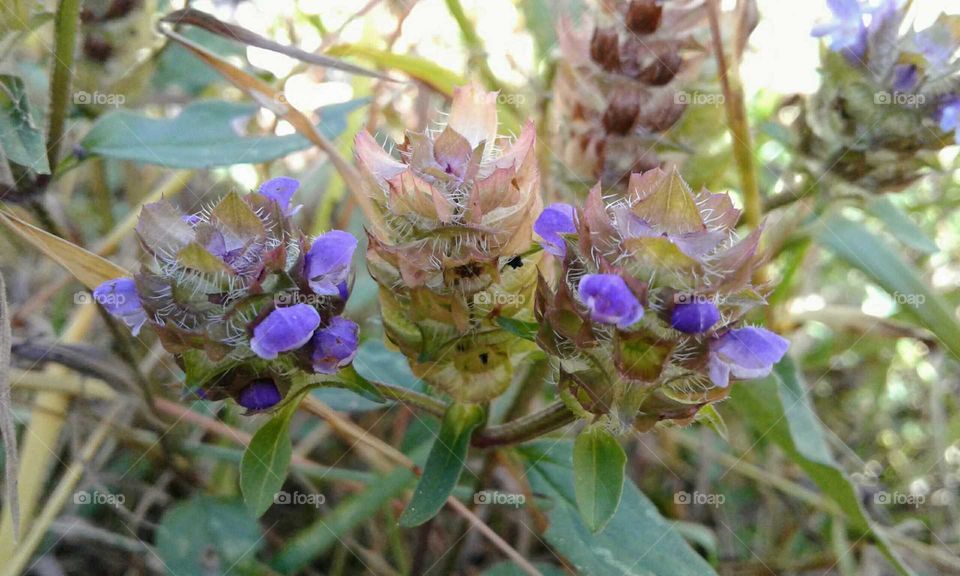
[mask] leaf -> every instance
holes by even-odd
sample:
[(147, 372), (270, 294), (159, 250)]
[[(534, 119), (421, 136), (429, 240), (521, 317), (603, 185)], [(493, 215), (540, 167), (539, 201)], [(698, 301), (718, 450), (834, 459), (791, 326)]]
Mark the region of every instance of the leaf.
[[(239, 502), (217, 499), (201, 495), (175, 505), (167, 510), (158, 526), (156, 538), (156, 552), (169, 574), (214, 574), (243, 573), (241, 566), (252, 562), (255, 555), (264, 542), (260, 527)], [(211, 564), (220, 568), (210, 571)]]
[[(217, 100), (201, 100), (188, 105), (176, 117), (156, 119), (128, 110), (117, 110), (106, 114), (99, 119), (78, 145), (87, 153), (104, 157), (179, 168), (205, 168), (238, 164), (267, 162), (310, 147), (310, 140), (300, 135), (277, 136), (243, 133), (239, 128), (257, 111), (258, 105)], [(317, 128), (328, 138), (335, 138), (346, 129), (346, 116), (352, 111), (365, 104), (366, 100), (358, 99), (320, 109), (321, 121)]]
[(355, 527), (375, 514), (389, 501), (397, 497), (409, 487), (414, 478), (413, 472), (405, 468), (397, 468), (380, 479), (376, 484), (338, 504), (334, 509), (303, 530), (288, 542), (271, 563), (274, 569), (283, 574), (294, 574), (299, 572), (332, 546), (338, 543), (343, 536)]
[(286, 478), (292, 455), (292, 446), (289, 434), (290, 421), (299, 403), (298, 398), (290, 402), (255, 433), (242, 458), (240, 469), (240, 486), (245, 505), (254, 517), (260, 517), (274, 502), (275, 496), (281, 489)]
[(555, 552), (565, 557), (582, 574), (593, 576), (706, 576), (716, 573), (686, 542), (674, 524), (662, 518), (653, 504), (630, 482), (626, 483), (619, 508), (602, 533), (593, 533), (580, 517), (575, 500), (574, 476), (571, 470), (572, 448), (569, 441), (536, 441), (524, 445), (518, 449), (526, 460), (527, 472), (534, 492), (550, 500), (552, 505), (544, 511), (549, 517), (549, 527), (544, 536)]
[(20, 219), (9, 212), (0, 209), (0, 222), (16, 234), (62, 266), (84, 285), (91, 290), (108, 280), (131, 276), (130, 272), (97, 255), (90, 252), (68, 241), (51, 234)]
[(955, 357), (960, 358), (960, 327), (953, 309), (936, 293), (922, 281), (918, 272), (883, 241), (856, 222), (834, 215), (826, 220), (816, 234), (817, 239), (849, 264), (861, 270), (893, 296), (905, 298), (912, 303), (902, 306), (904, 312), (935, 334), (938, 338)]
[(0, 73), (0, 147), (8, 160), (31, 169), (38, 174), (49, 174), (50, 170), (43, 135), (40, 128), (34, 123), (23, 82), (19, 77)]
[(894, 204), (885, 196), (880, 196), (871, 200), (866, 207), (866, 211), (884, 223), (887, 231), (906, 245), (926, 255), (935, 253), (939, 250), (937, 246), (899, 207)]
[(838, 504), (852, 528), (864, 535), (871, 534), (882, 552), (901, 574), (912, 574), (911, 570), (902, 562), (882, 535), (872, 528), (872, 522), (863, 509), (855, 487), (836, 463), (827, 446), (822, 428), (807, 395), (806, 386), (789, 356), (775, 366), (773, 374), (767, 378), (734, 387), (734, 407), (756, 427), (759, 434), (770, 438), (807, 473), (825, 495)]
[(451, 97), (455, 88), (467, 83), (463, 77), (424, 58), (403, 54), (397, 54), (376, 49), (368, 46), (353, 44), (341, 44), (328, 49), (327, 54), (335, 56), (352, 56), (365, 59), (378, 66), (383, 68), (402, 72), (421, 82), (426, 84), (437, 91)]
[(497, 324), (505, 330), (525, 340), (534, 341), (539, 330), (539, 324), (535, 322), (531, 322), (499, 316), (496, 319)]
[(601, 531), (617, 511), (623, 490), (626, 456), (620, 444), (610, 431), (600, 426), (594, 425), (581, 432), (576, 439), (573, 451), (573, 468), (576, 499), (581, 516), (593, 532)]
[(0, 436), (2, 440), (4, 456), (4, 472), (5, 504), (9, 506), (12, 522), (14, 542), (19, 539), (20, 519), (18, 481), (18, 456), (16, 432), (13, 411), (9, 373), (11, 365), (11, 353), (12, 341), (11, 326), (4, 279), (0, 273)]
[(446, 413), (441, 424), (441, 428), (428, 457), (420, 480), (409, 503), (400, 518), (400, 525), (407, 527), (418, 526), (436, 515), (442, 507), (457, 483), (465, 463), (472, 433), (484, 421), (484, 410), (477, 405), (452, 404)]
[(355, 371), (352, 365), (342, 368), (337, 375), (337, 382), (348, 389), (368, 400), (382, 404), (386, 402), (386, 398), (366, 379)]
[(706, 404), (696, 413), (696, 421), (703, 422), (718, 434), (724, 441), (728, 440), (728, 429), (726, 423), (714, 404)]

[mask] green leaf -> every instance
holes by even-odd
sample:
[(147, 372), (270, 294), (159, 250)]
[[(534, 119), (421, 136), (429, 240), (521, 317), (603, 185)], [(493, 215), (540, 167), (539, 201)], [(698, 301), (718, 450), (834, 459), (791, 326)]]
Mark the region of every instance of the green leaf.
[(556, 554), (564, 556), (580, 573), (592, 576), (706, 576), (716, 574), (707, 562), (691, 549), (673, 523), (662, 518), (654, 505), (630, 482), (626, 482), (619, 508), (602, 533), (593, 533), (580, 517), (575, 500), (574, 476), (571, 470), (572, 448), (569, 441), (537, 441), (524, 444), (519, 450), (526, 460), (527, 472), (534, 492), (550, 500), (553, 505), (544, 511), (549, 517), (549, 527), (544, 536)]
[(577, 436), (573, 452), (573, 465), (576, 501), (582, 517), (593, 532), (601, 531), (617, 511), (623, 490), (626, 456), (618, 440), (606, 428), (595, 425), (586, 429)]
[(878, 196), (866, 204), (866, 211), (877, 218), (885, 225), (885, 229), (905, 245), (927, 255), (938, 252), (938, 247), (919, 226), (914, 223), (900, 208), (894, 204), (885, 196)]
[(355, 57), (364, 59), (377, 66), (386, 69), (400, 71), (419, 81), (448, 96), (452, 96), (455, 87), (466, 84), (466, 80), (460, 75), (424, 58), (405, 54), (398, 54), (377, 49), (369, 46), (354, 44), (339, 44), (326, 51), (326, 55), (341, 57)]
[[(157, 530), (156, 543), (156, 552), (169, 574), (216, 574), (241, 573), (240, 566), (252, 563), (257, 552), (264, 542), (260, 527), (255, 519), (251, 518), (240, 503), (217, 499), (206, 496), (197, 496), (190, 500), (176, 504), (165, 513)], [(212, 571), (210, 566), (218, 566)]]
[(417, 526), (425, 522), (437, 514), (456, 485), (465, 463), (472, 433), (484, 420), (484, 410), (478, 405), (453, 404), (447, 411), (441, 424), (441, 428), (430, 452), (420, 480), (409, 503), (400, 518), (400, 525), (407, 527)]
[(350, 390), (368, 400), (381, 404), (386, 403), (386, 398), (366, 379), (362, 376), (351, 365), (343, 368), (338, 372), (336, 380), (342, 386)]
[(391, 500), (397, 497), (410, 486), (414, 478), (413, 472), (405, 468), (397, 468), (379, 480), (376, 484), (338, 504), (333, 510), (296, 535), (271, 562), (274, 569), (283, 574), (294, 574), (299, 572), (332, 546), (338, 543), (343, 536), (355, 527), (372, 516)]
[(904, 312), (935, 334), (956, 357), (960, 359), (960, 326), (951, 307), (921, 280), (919, 272), (903, 259), (883, 241), (856, 222), (834, 215), (826, 220), (816, 234), (819, 241), (851, 265), (861, 270), (894, 297), (903, 298), (909, 303), (902, 306)]
[[(238, 103), (207, 99), (190, 104), (175, 117), (158, 119), (144, 116), (129, 110), (116, 110), (101, 117), (78, 145), (88, 154), (178, 168), (205, 168), (246, 163), (260, 163), (279, 158), (312, 146), (307, 139), (299, 135), (275, 136), (244, 133), (241, 128), (260, 106), (252, 103)], [(346, 129), (346, 114), (364, 104), (367, 100), (353, 100), (348, 102), (321, 108), (320, 132), (329, 139), (334, 139)]]
[(250, 513), (257, 517), (261, 516), (274, 502), (275, 495), (280, 491), (286, 478), (292, 455), (292, 448), (289, 432), (290, 421), (299, 403), (297, 398), (285, 406), (255, 433), (242, 458), (240, 469), (240, 486), (244, 501)]
[(0, 147), (8, 160), (31, 169), (38, 174), (49, 174), (50, 170), (42, 132), (40, 127), (35, 124), (29, 105), (23, 82), (19, 77), (3, 74), (0, 77)]
[(535, 322), (531, 322), (498, 316), (496, 319), (497, 324), (506, 331), (526, 340), (535, 341), (537, 333), (539, 329), (539, 324)]
[(901, 574), (912, 574), (911, 570), (904, 565), (883, 536), (872, 528), (872, 522), (863, 509), (855, 487), (836, 463), (827, 446), (823, 430), (807, 395), (806, 387), (791, 359), (786, 356), (775, 368), (770, 377), (736, 386), (733, 393), (734, 407), (757, 428), (758, 434), (771, 439), (810, 476), (824, 494), (838, 504), (851, 528), (863, 535), (872, 535), (879, 548)]

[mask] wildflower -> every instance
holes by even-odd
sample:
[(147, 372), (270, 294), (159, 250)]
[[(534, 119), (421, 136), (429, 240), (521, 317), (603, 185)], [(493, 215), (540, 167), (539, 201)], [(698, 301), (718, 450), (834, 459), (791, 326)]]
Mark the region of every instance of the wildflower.
[(265, 319), (254, 327), (250, 347), (261, 358), (270, 360), (276, 358), (279, 353), (298, 349), (311, 339), (320, 322), (320, 315), (314, 308), (306, 304), (296, 304), (289, 307), (277, 308), (270, 312)]
[(147, 320), (146, 313), (141, 305), (134, 280), (129, 278), (122, 278), (108, 281), (98, 286), (93, 292), (94, 300), (100, 304), (112, 315), (120, 319), (129, 327), (135, 336), (139, 334), (141, 328)]
[(565, 242), (561, 235), (576, 232), (575, 219), (575, 210), (573, 206), (563, 203), (555, 203), (544, 209), (534, 224), (534, 230), (542, 239), (541, 244), (545, 251), (561, 258), (565, 256), (566, 250)]
[(314, 334), (312, 359), (314, 371), (320, 373), (329, 374), (336, 373), (338, 369), (350, 363), (356, 355), (359, 341), (359, 328), (357, 324), (340, 316), (333, 318), (328, 326), (319, 330)]
[(750, 379), (763, 377), (769, 374), (773, 365), (780, 361), (789, 347), (789, 342), (775, 333), (762, 328), (748, 327), (729, 331), (719, 338), (710, 343), (709, 371), (711, 380), (716, 386), (727, 388), (730, 375), (737, 378)]
[(643, 308), (621, 277), (613, 274), (590, 274), (582, 277), (579, 286), (579, 295), (589, 310), (591, 318), (595, 321), (602, 323), (615, 325), (620, 328), (626, 328), (638, 321), (643, 314)]
[(720, 320), (720, 311), (713, 302), (682, 302), (675, 305), (671, 315), (671, 326), (675, 329), (685, 333), (692, 334), (706, 332)]
[[(251, 410), (262, 410), (276, 404), (289, 389), (293, 373), (315, 371), (312, 357), (314, 334), (348, 322), (339, 318), (349, 292), (350, 264), (357, 240), (344, 231), (333, 230), (311, 240), (291, 222), (296, 209), (290, 205), (299, 183), (291, 178), (276, 178), (265, 183), (255, 194), (227, 194), (214, 205), (192, 214), (183, 214), (168, 201), (146, 205), (135, 229), (149, 257), (134, 278), (111, 280), (96, 288), (95, 295), (111, 314), (124, 320), (136, 332), (145, 324), (155, 330), (165, 348), (175, 356), (197, 396), (213, 400), (229, 397)], [(321, 365), (327, 374), (349, 363), (350, 355), (343, 355), (332, 365)], [(308, 299), (301, 292), (313, 292)]]
[(534, 155), (535, 127), (528, 121), (513, 142), (497, 135), (496, 94), (469, 85), (456, 89), (446, 125), (423, 133), (407, 133), (396, 158), (382, 149), (370, 134), (362, 131), (356, 138), (355, 152), (367, 193), (377, 212), (370, 231), (367, 256), (370, 273), (380, 286), (379, 295), (386, 337), (407, 356), (414, 373), (463, 402), (487, 401), (508, 388), (515, 365), (535, 347), (498, 326), (496, 316), (531, 319), (538, 255), (525, 255), (532, 243), (534, 221), (541, 208), (537, 162)]
[(864, 13), (860, 0), (828, 0), (827, 3), (834, 17), (834, 21), (816, 26), (811, 34), (816, 37), (828, 37), (830, 48), (835, 51), (843, 53), (855, 62), (863, 60), (866, 55), (867, 47), (867, 28), (864, 21)]

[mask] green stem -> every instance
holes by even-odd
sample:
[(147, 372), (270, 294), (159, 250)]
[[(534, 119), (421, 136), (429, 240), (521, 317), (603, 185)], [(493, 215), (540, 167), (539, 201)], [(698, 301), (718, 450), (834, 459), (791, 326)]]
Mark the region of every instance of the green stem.
[(76, 43), (80, 8), (82, 0), (60, 0), (55, 21), (55, 31), (56, 45), (53, 57), (53, 66), (50, 90), (50, 99), (48, 132), (46, 145), (49, 164), (53, 173), (58, 165), (60, 144), (63, 137), (68, 105)]
[(441, 400), (412, 390), (377, 382), (370, 382), (384, 397), (420, 408), (440, 417), (442, 417), (447, 409), (447, 404)]
[(473, 445), (479, 447), (489, 447), (515, 444), (536, 438), (563, 427), (575, 421), (576, 417), (563, 402), (557, 401), (541, 410), (501, 425), (484, 429), (475, 434), (472, 440)]

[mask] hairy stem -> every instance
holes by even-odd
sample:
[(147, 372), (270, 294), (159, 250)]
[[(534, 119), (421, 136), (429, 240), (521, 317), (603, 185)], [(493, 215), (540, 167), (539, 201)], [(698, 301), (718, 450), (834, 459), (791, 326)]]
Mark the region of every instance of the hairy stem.
[(60, 142), (63, 138), (67, 112), (79, 21), (81, 0), (60, 0), (55, 19), (55, 31), (56, 45), (52, 64), (53, 68), (50, 89), (49, 121), (46, 148), (51, 172), (55, 172), (59, 157)]
[(576, 417), (562, 401), (557, 401), (541, 410), (501, 425), (484, 429), (475, 434), (472, 440), (473, 445), (479, 447), (489, 447), (515, 444), (536, 438), (563, 427), (575, 421)]

